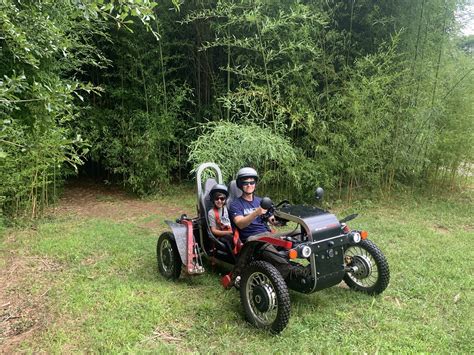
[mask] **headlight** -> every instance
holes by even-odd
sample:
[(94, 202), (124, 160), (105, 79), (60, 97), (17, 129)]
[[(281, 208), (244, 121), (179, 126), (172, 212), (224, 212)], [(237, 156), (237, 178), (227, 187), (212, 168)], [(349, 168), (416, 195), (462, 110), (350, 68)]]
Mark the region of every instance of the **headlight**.
[(359, 243), (361, 241), (361, 237), (360, 233), (356, 232), (355, 232), (353, 233), (352, 234), (352, 241), (355, 243)]
[(311, 255), (312, 251), (310, 247), (306, 245), (301, 248), (301, 255), (303, 258), (307, 258)]

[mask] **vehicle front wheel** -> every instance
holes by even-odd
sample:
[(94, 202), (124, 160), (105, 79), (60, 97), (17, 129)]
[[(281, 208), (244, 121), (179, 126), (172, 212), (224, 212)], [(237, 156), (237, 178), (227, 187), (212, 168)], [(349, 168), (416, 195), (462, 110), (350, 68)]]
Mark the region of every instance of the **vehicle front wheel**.
[(385, 290), (389, 283), (390, 275), (388, 263), (385, 257), (378, 247), (372, 242), (368, 240), (363, 240), (359, 243), (351, 246), (345, 251), (345, 262), (347, 267), (351, 267), (355, 270), (345, 273), (344, 280), (349, 287), (355, 290), (363, 292), (372, 295), (380, 294)]
[(277, 269), (270, 263), (263, 261), (255, 261), (243, 270), (240, 285), (240, 292), (241, 300), (248, 321), (259, 328), (270, 329), (272, 333), (276, 334), (281, 332), (286, 326), (289, 320), (290, 316), (291, 305), (287, 286), (283, 278)]
[(175, 280), (179, 278), (181, 272), (182, 264), (180, 256), (172, 233), (166, 232), (161, 234), (158, 240), (157, 245), (157, 258), (158, 270), (166, 279)]

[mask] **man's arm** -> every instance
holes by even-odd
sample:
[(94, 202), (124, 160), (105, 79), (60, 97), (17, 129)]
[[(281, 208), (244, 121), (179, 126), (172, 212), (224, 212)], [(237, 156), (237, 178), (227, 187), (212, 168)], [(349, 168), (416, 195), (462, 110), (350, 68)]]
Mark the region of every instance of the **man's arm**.
[(234, 224), (240, 229), (243, 229), (250, 225), (253, 221), (256, 218), (261, 215), (266, 214), (267, 210), (260, 207), (258, 207), (251, 213), (245, 216), (239, 215), (235, 216), (233, 222), (234, 220)]

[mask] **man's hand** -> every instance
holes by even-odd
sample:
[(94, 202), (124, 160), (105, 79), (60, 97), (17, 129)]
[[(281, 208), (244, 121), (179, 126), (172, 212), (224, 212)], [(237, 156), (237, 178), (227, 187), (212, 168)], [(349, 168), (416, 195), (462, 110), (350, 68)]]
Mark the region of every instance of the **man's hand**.
[(257, 207), (255, 211), (257, 214), (257, 216), (260, 216), (265, 214), (265, 212), (266, 214), (268, 210), (261, 208), (263, 207), (258, 207), (258, 209)]

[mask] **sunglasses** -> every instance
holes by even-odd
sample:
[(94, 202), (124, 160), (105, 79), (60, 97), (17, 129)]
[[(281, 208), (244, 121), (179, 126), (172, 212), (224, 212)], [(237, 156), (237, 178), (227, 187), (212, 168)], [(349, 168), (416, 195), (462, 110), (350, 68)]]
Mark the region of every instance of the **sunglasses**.
[(256, 184), (256, 181), (243, 181), (242, 184), (242, 186), (246, 186), (250, 185), (252, 186)]
[(218, 197), (213, 200), (215, 201), (219, 201), (223, 202), (227, 199), (224, 197)]

